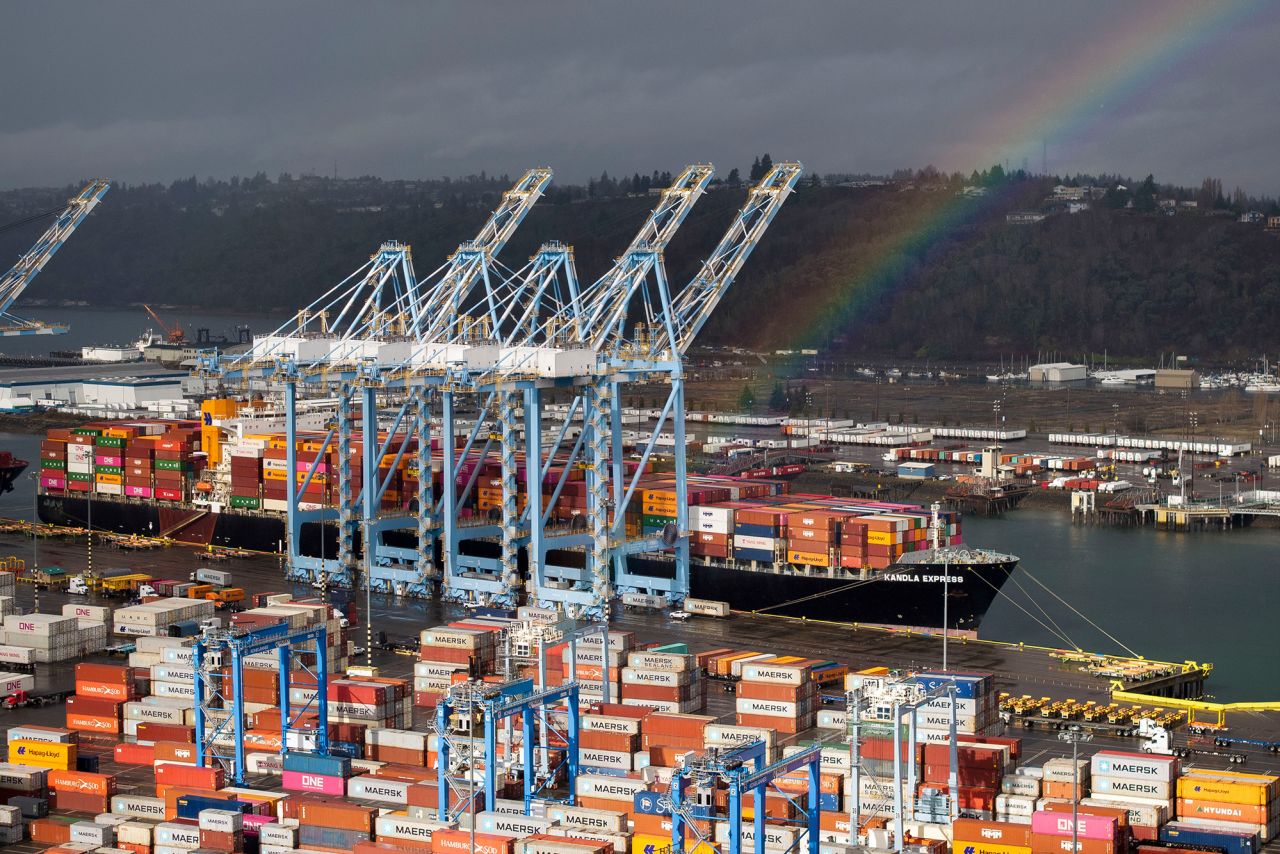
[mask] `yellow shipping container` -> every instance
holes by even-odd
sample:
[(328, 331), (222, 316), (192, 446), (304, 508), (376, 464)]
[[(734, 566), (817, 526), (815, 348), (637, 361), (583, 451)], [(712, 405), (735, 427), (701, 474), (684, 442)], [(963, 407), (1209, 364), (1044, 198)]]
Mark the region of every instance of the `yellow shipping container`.
[(994, 844), (989, 842), (975, 841), (955, 841), (952, 847), (952, 854), (1030, 854), (1032, 848), (1022, 846)]
[(59, 770), (75, 770), (77, 755), (77, 745), (19, 739), (8, 742), (8, 762)]
[(287, 473), (285, 469), (275, 469), (265, 468), (262, 473), (264, 480), (277, 480), (282, 481), (287, 480)]
[(892, 545), (898, 543), (900, 538), (897, 532), (891, 532), (867, 530), (867, 543), (874, 545)]
[(1231, 774), (1205, 771), (1192, 773), (1181, 777), (1177, 780), (1177, 797), (1182, 798), (1245, 805), (1266, 805), (1271, 801), (1279, 778), (1265, 775)]
[[(632, 837), (630, 854), (660, 854), (671, 849), (672, 840), (670, 836), (661, 836), (646, 834), (637, 834)], [(719, 854), (719, 848), (706, 843), (697, 843), (696, 845), (686, 842), (685, 847), (686, 854)]]
[(788, 550), (788, 561), (793, 564), (813, 566), (829, 567), (831, 563), (829, 553), (813, 553)]
[(104, 484), (122, 484), (122, 475), (95, 473), (96, 482)]

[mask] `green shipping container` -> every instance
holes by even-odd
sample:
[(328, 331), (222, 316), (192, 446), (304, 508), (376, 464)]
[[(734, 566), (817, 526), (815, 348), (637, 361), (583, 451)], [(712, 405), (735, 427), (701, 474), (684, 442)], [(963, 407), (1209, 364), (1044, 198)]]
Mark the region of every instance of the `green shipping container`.
[(237, 509), (260, 509), (261, 503), (259, 498), (253, 497), (233, 495), (230, 500), (230, 507)]
[(100, 436), (102, 431), (97, 428), (83, 428), (76, 428), (72, 431), (74, 435), (96, 436)]
[(661, 528), (670, 523), (675, 523), (676, 519), (673, 517), (644, 515), (641, 521), (643, 527)]
[(187, 462), (179, 460), (158, 459), (154, 461), (155, 469), (160, 470), (183, 471), (187, 469)]
[(66, 466), (66, 460), (41, 460), (41, 468), (46, 469), (50, 469), (65, 470)]
[(119, 437), (99, 436), (95, 442), (95, 446), (102, 447), (120, 448), (124, 447), (125, 440)]
[(88, 482), (92, 481), (93, 477), (91, 474), (87, 473), (69, 471), (67, 474), (67, 479), (73, 481)]
[(99, 465), (95, 467), (95, 472), (98, 474), (123, 475), (123, 467), (106, 465)]

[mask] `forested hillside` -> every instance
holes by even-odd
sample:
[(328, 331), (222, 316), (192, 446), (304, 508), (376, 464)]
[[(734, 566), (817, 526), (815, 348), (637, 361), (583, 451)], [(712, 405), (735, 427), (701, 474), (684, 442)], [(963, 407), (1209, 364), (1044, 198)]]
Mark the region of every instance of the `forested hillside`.
[[(957, 193), (976, 179), (935, 181), (898, 181), (879, 186), (819, 186), (806, 178), (777, 219), (703, 334), (702, 342), (767, 347), (824, 346), (844, 351), (959, 358), (1042, 350), (1148, 355), (1163, 348), (1201, 357), (1256, 353), (1275, 346), (1280, 322), (1280, 234), (1239, 222), (1224, 200), (1170, 217), (1152, 209), (1152, 199), (1135, 194), (1095, 202), (1087, 212), (1053, 213), (1039, 223), (1007, 224), (1006, 213), (1040, 208), (1052, 180), (975, 176), (987, 195), (970, 198)], [(477, 229), (510, 181), (504, 176), (448, 181), (396, 182), (310, 178), (271, 181), (262, 175), (246, 180), (116, 188), (33, 285), (27, 301), (121, 305), (144, 302), (251, 310), (300, 308), (363, 263), (383, 240), (410, 242), (422, 278)], [(654, 200), (644, 192), (667, 177), (656, 174), (619, 180), (604, 178), (586, 187), (557, 187), (535, 208), (500, 258), (508, 267), (520, 267), (545, 239), (573, 243), (580, 279), (594, 280), (625, 246)], [(688, 281), (744, 197), (738, 186), (718, 185), (698, 205), (667, 252), (667, 268), (674, 282)], [(0, 226), (60, 204), (74, 188), (0, 192)], [(39, 233), (40, 223), (0, 231), (0, 268), (12, 263)]]

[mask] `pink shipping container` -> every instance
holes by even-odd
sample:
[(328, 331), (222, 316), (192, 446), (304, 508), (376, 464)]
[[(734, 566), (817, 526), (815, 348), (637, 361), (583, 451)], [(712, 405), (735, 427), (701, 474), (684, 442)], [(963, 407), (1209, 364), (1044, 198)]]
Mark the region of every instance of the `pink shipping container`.
[(40, 484), (42, 488), (57, 489), (65, 489), (66, 483), (65, 477), (57, 476), (42, 475), (40, 478)]
[(340, 797), (345, 796), (345, 781), (340, 777), (315, 774), (292, 771), (284, 771), (282, 788), (288, 791), (297, 791), (312, 792)]
[(126, 485), (125, 490), (126, 496), (133, 497), (145, 498), (149, 499), (153, 497), (153, 488), (140, 486)]
[[(1054, 813), (1037, 811), (1032, 818), (1032, 833), (1069, 837), (1073, 835), (1072, 816), (1068, 813)], [(1078, 836), (1083, 839), (1114, 840), (1116, 833), (1116, 818), (1086, 815), (1078, 815)]]
[(118, 456), (95, 455), (95, 464), (101, 466), (123, 466), (123, 458)]

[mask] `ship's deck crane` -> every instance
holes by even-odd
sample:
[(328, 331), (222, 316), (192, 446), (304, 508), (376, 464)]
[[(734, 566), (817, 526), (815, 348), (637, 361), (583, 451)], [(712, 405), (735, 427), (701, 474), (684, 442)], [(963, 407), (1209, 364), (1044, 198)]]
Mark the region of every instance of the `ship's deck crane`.
[(111, 186), (106, 180), (95, 179), (88, 184), (74, 197), (70, 199), (55, 221), (26, 253), (0, 279), (0, 337), (66, 333), (69, 328), (63, 324), (49, 324), (20, 318), (11, 311), (17, 300), (57, 251), (101, 200)]

